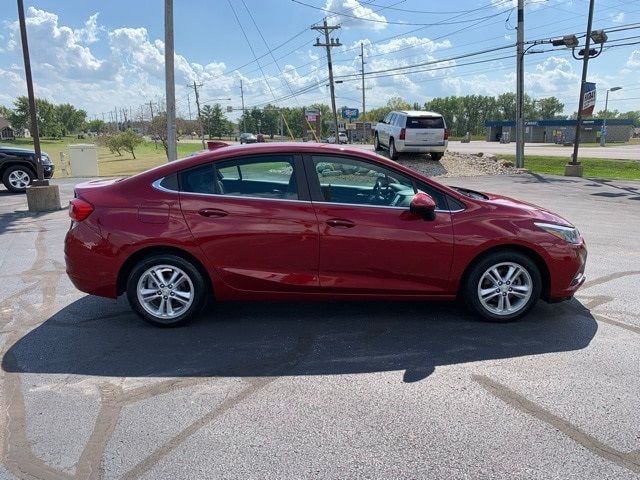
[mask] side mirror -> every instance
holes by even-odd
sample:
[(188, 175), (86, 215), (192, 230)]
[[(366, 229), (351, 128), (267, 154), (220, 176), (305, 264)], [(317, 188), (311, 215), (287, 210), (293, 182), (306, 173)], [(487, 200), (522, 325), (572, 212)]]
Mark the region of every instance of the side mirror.
[(431, 196), (427, 194), (422, 192), (417, 192), (414, 196), (410, 203), (410, 207), (409, 209), (412, 214), (420, 216), (427, 220), (431, 221), (435, 219), (436, 215), (435, 211), (436, 207), (436, 203)]
[(379, 119), (378, 123), (385, 123), (384, 120), (385, 119)]

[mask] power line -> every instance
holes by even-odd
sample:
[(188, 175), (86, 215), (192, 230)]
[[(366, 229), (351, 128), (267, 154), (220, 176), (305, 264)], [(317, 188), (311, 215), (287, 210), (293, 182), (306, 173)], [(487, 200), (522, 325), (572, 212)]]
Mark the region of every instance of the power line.
[(505, 12), (500, 12), (482, 17), (468, 20), (450, 21), (447, 19), (433, 23), (423, 23), (400, 21), (379, 20), (379, 19), (363, 17), (346, 13), (347, 12), (340, 12), (320, 7), (297, 0), (291, 0), (295, 3), (311, 8), (329, 13), (338, 16), (342, 16), (362, 21), (366, 21), (376, 23), (392, 25), (413, 26), (424, 26), (422, 27), (433, 26), (450, 25), (468, 23), (481, 19), (491, 18), (500, 15)]

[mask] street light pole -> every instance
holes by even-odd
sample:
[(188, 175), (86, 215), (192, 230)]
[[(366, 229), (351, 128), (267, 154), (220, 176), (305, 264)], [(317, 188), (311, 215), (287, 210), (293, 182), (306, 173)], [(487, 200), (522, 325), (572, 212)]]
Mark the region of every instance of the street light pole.
[(25, 77), (27, 85), (28, 99), (29, 103), (31, 134), (34, 141), (34, 147), (36, 160), (37, 182), (31, 182), (35, 186), (47, 186), (49, 182), (44, 179), (44, 171), (42, 162), (40, 140), (37, 119), (36, 106), (33, 85), (29, 51), (25, 18), (23, 0), (18, 0), (17, 2), (23, 54), (25, 70)]
[(588, 68), (588, 64), (590, 56), (590, 48), (594, 8), (595, 0), (590, 0), (585, 46), (583, 58), (583, 64), (581, 81), (580, 86), (580, 92), (574, 141), (574, 147), (571, 162), (565, 168), (565, 176), (582, 176), (582, 168), (578, 160), (578, 153), (580, 138), (580, 132), (582, 121), (582, 113), (584, 102), (584, 97)]
[(600, 146), (604, 147), (606, 144), (606, 136), (607, 128), (606, 124), (607, 122), (608, 100), (609, 92), (617, 91), (622, 89), (622, 87), (613, 87), (606, 90), (606, 98), (605, 105), (603, 122), (600, 141)]
[(524, 168), (524, 75), (524, 0), (518, 0), (517, 35), (517, 73), (516, 77), (517, 81), (516, 90), (517, 90), (516, 107), (516, 168)]

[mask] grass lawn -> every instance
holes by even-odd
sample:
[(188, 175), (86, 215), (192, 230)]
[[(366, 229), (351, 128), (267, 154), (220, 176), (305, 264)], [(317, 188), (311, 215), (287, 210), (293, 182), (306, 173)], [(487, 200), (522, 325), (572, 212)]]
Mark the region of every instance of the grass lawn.
[[(591, 158), (583, 158), (580, 160), (584, 167), (584, 176), (587, 177), (607, 179), (619, 179), (640, 180), (640, 161), (603, 159)], [(533, 172), (558, 175), (564, 175), (564, 168), (568, 160), (566, 157), (553, 157), (529, 155), (525, 155), (525, 167)], [(497, 157), (508, 159), (515, 163), (515, 155), (501, 155)]]
[[(98, 169), (100, 176), (127, 176), (132, 175), (167, 162), (165, 153), (160, 142), (156, 145), (152, 142), (145, 142), (136, 149), (136, 160), (126, 151), (120, 156), (110, 153), (106, 147), (98, 145)], [(56, 167), (55, 177), (59, 179), (62, 175), (60, 164), (60, 152), (64, 152), (68, 159), (70, 144), (95, 143), (90, 139), (78, 139), (74, 137), (66, 137), (61, 140), (53, 140), (41, 139), (41, 149), (49, 155)], [(201, 143), (182, 143), (178, 142), (178, 158), (182, 158), (202, 149)], [(33, 143), (31, 139), (17, 139), (3, 144), (24, 148), (33, 148)]]

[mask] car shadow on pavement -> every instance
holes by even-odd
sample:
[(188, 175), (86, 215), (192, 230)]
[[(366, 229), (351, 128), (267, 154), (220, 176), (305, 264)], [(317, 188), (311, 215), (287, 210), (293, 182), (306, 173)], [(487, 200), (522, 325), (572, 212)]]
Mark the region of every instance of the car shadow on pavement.
[(456, 304), (419, 302), (287, 303), (250, 302), (246, 303), (221, 303), (210, 308), (192, 323), (182, 328), (162, 329), (147, 325), (130, 312), (126, 300), (112, 301), (86, 296), (64, 308), (16, 342), (2, 358), (2, 367), (6, 372), (68, 374), (125, 377), (184, 377), (188, 376), (243, 377), (297, 375), (332, 375), (404, 370), (404, 382), (416, 381), (428, 377), (437, 366), (576, 350), (587, 347), (597, 331), (597, 323), (586, 308), (575, 300), (552, 306), (542, 302), (525, 318), (518, 322), (505, 324), (491, 324), (477, 321)]

